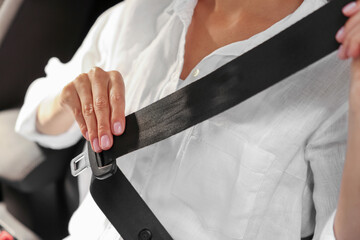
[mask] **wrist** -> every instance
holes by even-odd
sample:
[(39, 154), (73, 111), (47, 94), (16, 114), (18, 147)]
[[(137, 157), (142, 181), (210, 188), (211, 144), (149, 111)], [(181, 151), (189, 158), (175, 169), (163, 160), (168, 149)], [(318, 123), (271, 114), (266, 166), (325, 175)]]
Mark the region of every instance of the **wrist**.
[(70, 128), (74, 121), (72, 114), (69, 110), (62, 106), (60, 102), (60, 96), (56, 95), (55, 97), (46, 99), (40, 103), (37, 112), (36, 127), (39, 132), (44, 134), (55, 135), (60, 134), (64, 132)]

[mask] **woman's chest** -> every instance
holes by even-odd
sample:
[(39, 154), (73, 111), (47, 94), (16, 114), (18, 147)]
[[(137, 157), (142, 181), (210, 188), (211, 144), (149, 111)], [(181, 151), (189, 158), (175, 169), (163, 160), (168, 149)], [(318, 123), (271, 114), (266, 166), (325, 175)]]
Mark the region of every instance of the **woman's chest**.
[[(259, 197), (259, 193), (265, 196), (275, 190), (277, 182), (285, 172), (297, 179), (287, 185), (289, 194), (293, 192), (294, 201), (287, 203), (292, 207), (301, 196), (308, 172), (306, 161), (301, 153), (308, 139), (320, 125), (338, 109), (347, 100), (347, 65), (339, 65), (335, 53), (317, 63), (230, 109), (165, 140), (139, 151), (133, 155), (131, 166), (123, 170), (129, 171), (131, 181), (144, 198), (153, 208), (158, 210), (158, 215), (168, 220), (164, 222), (172, 222), (171, 217), (176, 223), (191, 222), (194, 227), (200, 225), (205, 229), (202, 234), (214, 233), (199, 239), (219, 238), (224, 239), (242, 239), (248, 227), (249, 221), (254, 215), (261, 215), (265, 210), (268, 199)], [(188, 229), (192, 226), (184, 226), (178, 229)]]

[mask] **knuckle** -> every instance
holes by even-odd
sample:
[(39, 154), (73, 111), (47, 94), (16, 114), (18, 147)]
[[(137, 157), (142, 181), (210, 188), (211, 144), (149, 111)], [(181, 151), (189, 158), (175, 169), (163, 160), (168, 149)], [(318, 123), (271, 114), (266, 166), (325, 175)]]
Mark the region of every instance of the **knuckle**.
[(78, 123), (79, 128), (81, 132), (86, 132), (87, 128), (87, 126), (83, 123)]
[(97, 133), (95, 129), (87, 129), (88, 131), (89, 137), (92, 139), (97, 137)]
[(94, 111), (93, 105), (90, 103), (86, 103), (88, 104), (84, 104), (83, 109), (83, 115), (87, 117), (92, 115)]
[(110, 71), (108, 72), (110, 76), (114, 77), (116, 79), (122, 79), (122, 76), (120, 72), (118, 71)]
[(88, 78), (88, 74), (84, 73), (81, 73), (81, 75), (80, 73), (76, 79), (77, 80), (84, 80)]
[(62, 96), (59, 101), (59, 103), (62, 108), (66, 108), (67, 104), (67, 103)]
[(104, 71), (99, 67), (93, 67), (89, 72), (90, 74), (96, 78), (101, 77), (103, 75)]
[(95, 66), (91, 68), (89, 72), (94, 73), (100, 70), (102, 68), (100, 68), (96, 66)]
[(95, 103), (94, 101), (95, 107), (98, 110), (102, 110), (107, 107), (108, 104), (106, 98), (104, 97), (99, 97), (95, 98)]
[(82, 117), (82, 113), (80, 109), (76, 107), (73, 109), (73, 113), (76, 119), (78, 119)]
[(105, 79), (103, 77), (97, 76), (93, 79), (93, 81), (97, 86), (101, 86), (101, 84)]
[(62, 90), (60, 97), (61, 103), (64, 104), (68, 103), (72, 97), (73, 93), (73, 83), (70, 83), (66, 85)]
[(103, 123), (99, 123), (98, 126), (98, 131), (104, 133), (102, 132), (107, 132), (109, 128), (107, 124)]
[(94, 128), (89, 127), (88, 130), (89, 136), (96, 137), (97, 136), (97, 132), (96, 127)]
[(81, 84), (82, 84), (86, 83), (88, 79), (88, 75), (85, 73), (83, 73), (79, 75), (75, 80), (77, 82)]
[(121, 94), (116, 93), (112, 93), (110, 96), (110, 100), (113, 102), (122, 102), (123, 98)]

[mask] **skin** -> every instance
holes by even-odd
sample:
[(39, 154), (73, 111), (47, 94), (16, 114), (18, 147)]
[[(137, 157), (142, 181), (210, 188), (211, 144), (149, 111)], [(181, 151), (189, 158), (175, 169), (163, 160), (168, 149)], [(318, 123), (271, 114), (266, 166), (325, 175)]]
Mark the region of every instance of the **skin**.
[(234, 42), (247, 39), (254, 35), (267, 29), (272, 25), (296, 10), (301, 4), (303, 0), (273, 0), (269, 1), (249, 0), (236, 1), (232, 0), (199, 0), (194, 12), (191, 24), (189, 26), (186, 38), (185, 52), (183, 68), (180, 78), (185, 80), (191, 71), (201, 60), (212, 52), (219, 48)]
[[(77, 78), (64, 87), (61, 93), (53, 99), (41, 103), (38, 109), (36, 128), (39, 132), (51, 135), (58, 135), (68, 130), (75, 120), (78, 124), (83, 135), (91, 144), (94, 151), (99, 152), (111, 148), (113, 141), (113, 135), (119, 135), (123, 133), (126, 124), (124, 115), (125, 99), (125, 88), (121, 74), (115, 71), (106, 72), (96, 67), (89, 72), (80, 74)], [(185, 47), (184, 65), (180, 78), (184, 80), (199, 61), (215, 50), (230, 43), (246, 39), (266, 29), (297, 9), (303, 0), (274, 0), (270, 1), (252, 0), (199, 0), (194, 12), (193, 18), (187, 33), (187, 43)]]
[(351, 79), (349, 98), (349, 105), (348, 138), (346, 158), (343, 173), (338, 204), (337, 211), (335, 218), (334, 229), (335, 235), (337, 240), (351, 240), (360, 239), (360, 163), (360, 125), (359, 127), (360, 119), (360, 1), (350, 3), (343, 8), (343, 14), (349, 18), (344, 27), (341, 28), (336, 35), (336, 39), (341, 45), (338, 52), (339, 58), (344, 59), (352, 58)]
[(79, 126), (82, 134), (91, 144), (94, 151), (99, 152), (111, 148), (113, 141), (113, 135), (119, 135), (123, 133), (125, 126), (125, 117), (124, 113), (125, 107), (125, 86), (121, 74), (117, 71), (104, 72), (101, 68), (95, 67), (87, 73), (80, 74), (77, 78), (64, 87), (61, 93), (53, 99), (42, 103), (38, 109), (36, 126), (38, 131), (50, 135), (56, 135), (64, 132), (69, 129), (75, 120)]
[[(91, 144), (94, 151), (98, 152), (109, 149), (113, 143), (113, 135), (121, 135), (125, 127), (125, 88), (121, 74), (116, 71), (105, 72), (100, 68), (95, 67), (90, 72), (81, 74), (64, 88), (60, 94), (53, 99), (41, 103), (38, 110), (36, 127), (38, 131), (45, 134), (56, 135), (65, 132), (76, 121), (80, 127), (82, 134)], [(257, 0), (199, 0), (194, 12), (193, 18), (187, 33), (183, 68), (180, 78), (185, 79), (198, 62), (213, 51), (230, 43), (246, 39), (266, 29), (284, 17), (296, 10), (303, 0), (273, 0), (269, 1)], [(360, 240), (360, 147), (360, 87), (360, 3), (353, 2), (344, 7), (343, 12), (349, 19), (336, 35), (336, 39), (341, 45), (338, 52), (339, 58), (343, 59), (352, 58), (351, 81), (349, 96), (349, 116), (347, 153), (344, 168), (337, 211), (335, 218), (334, 229), (337, 240)]]

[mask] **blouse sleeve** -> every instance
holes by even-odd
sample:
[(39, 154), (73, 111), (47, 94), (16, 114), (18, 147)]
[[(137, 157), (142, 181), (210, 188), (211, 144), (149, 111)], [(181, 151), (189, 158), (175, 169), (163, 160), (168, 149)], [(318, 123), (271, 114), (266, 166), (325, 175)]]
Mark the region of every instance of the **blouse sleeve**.
[(106, 38), (106, 34), (111, 34), (105, 26), (108, 24), (110, 16), (114, 10), (118, 14), (122, 11), (124, 4), (121, 3), (116, 6), (103, 13), (97, 20), (90, 30), (82, 44), (69, 63), (63, 64), (56, 58), (51, 58), (48, 63), (45, 69), (46, 77), (35, 80), (28, 89), (26, 94), (24, 103), (20, 111), (15, 128), (16, 132), (22, 135), (32, 141), (36, 141), (42, 146), (55, 149), (65, 148), (74, 145), (81, 137), (81, 133), (76, 123), (66, 132), (58, 135), (47, 135), (39, 133), (36, 129), (36, 115), (37, 109), (40, 103), (49, 99), (53, 99), (56, 95), (60, 93), (64, 86), (76, 78), (80, 74), (89, 71), (92, 67), (97, 66), (102, 67), (105, 63), (107, 49)]
[(344, 163), (345, 161), (347, 137), (347, 113), (348, 105), (344, 104), (341, 108), (336, 111), (334, 115), (325, 121), (321, 126), (311, 137), (308, 142), (305, 152), (305, 157), (309, 162), (313, 176), (313, 200), (316, 212), (316, 223), (314, 235), (314, 240), (336, 240), (333, 229), (334, 223), (334, 218), (338, 201), (339, 194)]

